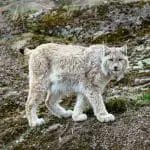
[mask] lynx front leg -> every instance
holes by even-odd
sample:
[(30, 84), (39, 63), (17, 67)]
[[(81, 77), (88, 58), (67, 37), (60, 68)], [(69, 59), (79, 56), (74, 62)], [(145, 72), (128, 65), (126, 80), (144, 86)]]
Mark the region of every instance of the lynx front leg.
[(60, 107), (59, 100), (60, 96), (57, 94), (51, 94), (49, 90), (45, 103), (48, 109), (56, 116), (60, 118), (63, 117), (67, 118), (68, 117), (72, 116), (72, 110), (65, 110), (61, 105)]
[(100, 122), (105, 122), (114, 121), (115, 119), (114, 115), (108, 113), (106, 109), (105, 105), (103, 101), (103, 99), (100, 93), (99, 94), (99, 90), (94, 88), (95, 89), (91, 88), (89, 89), (87, 89), (85, 93), (85, 94), (88, 99), (90, 103), (93, 108), (94, 112), (95, 115)]
[(83, 94), (78, 94), (77, 97), (77, 101), (75, 105), (73, 113), (72, 118), (74, 121), (82, 121), (87, 120), (87, 115), (83, 113), (83, 112), (85, 105), (86, 101), (85, 103), (85, 98)]

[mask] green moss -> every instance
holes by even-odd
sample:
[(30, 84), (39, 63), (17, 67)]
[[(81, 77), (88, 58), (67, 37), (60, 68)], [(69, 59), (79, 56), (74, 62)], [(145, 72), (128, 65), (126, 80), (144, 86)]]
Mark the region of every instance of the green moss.
[(32, 32), (38, 33), (42, 33), (49, 34), (49, 29), (57, 29), (58, 27), (62, 27), (66, 25), (70, 22), (72, 18), (69, 15), (66, 9), (60, 8), (57, 10), (53, 10), (51, 11), (47, 14), (36, 20), (27, 20), (27, 29)]
[(58, 9), (57, 11), (51, 12), (48, 14), (42, 17), (40, 21), (41, 23), (44, 27), (48, 27), (51, 28), (49, 27), (63, 26), (70, 22), (71, 18), (65, 9)]
[(148, 93), (143, 93), (145, 94), (141, 94), (143, 95), (137, 99), (136, 104), (137, 105), (143, 106), (148, 105), (150, 105), (150, 94)]
[(30, 40), (31, 44), (29, 45), (32, 45), (28, 48), (32, 48), (31, 49), (36, 47), (40, 45), (41, 44), (46, 43), (45, 39), (45, 35), (39, 34), (34, 34), (31, 41)]
[(41, 28), (40, 27), (38, 24), (39, 23), (32, 22), (28, 22), (27, 25), (28, 31), (32, 32), (36, 32), (37, 33), (38, 32), (39, 33)]
[(106, 106), (108, 110), (109, 111), (115, 113), (122, 113), (126, 111), (127, 110), (127, 106), (128, 102), (126, 99), (113, 99), (109, 100), (107, 103), (106, 101)]
[[(116, 113), (122, 113), (126, 111), (127, 109), (128, 104), (129, 104), (128, 100), (124, 99), (119, 99), (115, 98), (117, 99), (112, 99), (105, 103), (106, 107), (109, 112)], [(88, 107), (86, 109), (86, 114), (87, 112), (88, 116), (93, 116), (93, 109)]]
[(105, 43), (118, 44), (125, 42), (127, 40), (132, 39), (134, 38), (133, 34), (135, 34), (139, 37), (144, 37), (142, 36), (149, 35), (150, 33), (149, 26), (150, 22), (148, 21), (143, 21), (143, 23), (142, 28), (138, 29), (132, 33), (130, 30), (119, 27), (115, 32), (102, 35), (103, 36), (98, 37), (92, 41), (90, 41), (94, 44), (102, 43), (105, 42)]
[(41, 34), (35, 34), (34, 36), (33, 34), (32, 41), (35, 41), (39, 43), (39, 44), (43, 42), (44, 40), (44, 38), (45, 36)]
[(109, 9), (109, 5), (107, 4), (103, 5), (100, 5), (96, 7), (98, 9), (96, 10), (98, 14), (99, 15), (102, 17), (103, 17), (107, 14)]
[[(138, 1), (140, 2), (133, 2), (134, 6), (141, 7), (141, 8), (147, 4), (150, 4), (150, 2), (142, 1)], [(131, 4), (132, 4), (132, 3), (131, 2)]]
[(117, 28), (119, 29), (117, 30), (113, 33), (106, 34), (97, 38), (92, 41), (93, 44), (101, 43), (105, 42), (106, 43), (119, 44), (123, 42), (132, 37), (129, 30), (121, 28)]
[(65, 44), (74, 43), (74, 45), (77, 41), (76, 37), (72, 36), (74, 37), (64, 36), (65, 37), (61, 36), (52, 36), (41, 34), (34, 34), (31, 41), (29, 42), (31, 42), (31, 46), (28, 47), (31, 48), (31, 49), (36, 47), (41, 44), (46, 43), (52, 43), (50, 42), (55, 43), (61, 43)]
[(137, 36), (143, 37), (141, 36), (149, 35), (150, 34), (150, 30), (148, 26), (147, 28), (147, 25), (150, 24), (150, 22), (148, 23), (147, 21), (145, 24), (146, 27), (142, 29), (137, 31)]

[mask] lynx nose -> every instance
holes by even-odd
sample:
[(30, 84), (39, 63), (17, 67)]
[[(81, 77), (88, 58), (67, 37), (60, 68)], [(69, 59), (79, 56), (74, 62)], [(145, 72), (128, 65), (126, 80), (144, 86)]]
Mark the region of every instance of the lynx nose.
[(118, 71), (118, 67), (116, 66), (114, 66), (114, 71)]

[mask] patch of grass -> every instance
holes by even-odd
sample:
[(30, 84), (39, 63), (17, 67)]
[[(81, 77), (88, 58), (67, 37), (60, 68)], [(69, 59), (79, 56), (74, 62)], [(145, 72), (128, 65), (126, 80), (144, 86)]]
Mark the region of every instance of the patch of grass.
[(148, 93), (144, 93), (141, 97), (140, 96), (136, 102), (136, 104), (141, 106), (150, 105), (150, 94)]

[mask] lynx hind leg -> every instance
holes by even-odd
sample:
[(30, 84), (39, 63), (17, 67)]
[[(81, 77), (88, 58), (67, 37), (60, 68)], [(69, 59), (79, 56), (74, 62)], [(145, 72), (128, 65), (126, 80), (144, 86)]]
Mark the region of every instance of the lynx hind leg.
[(75, 105), (73, 113), (72, 118), (74, 121), (82, 121), (87, 120), (87, 115), (83, 113), (85, 107), (85, 103), (86, 104), (84, 95), (80, 94), (78, 94), (77, 97), (77, 101)]
[(37, 114), (37, 110), (39, 103), (40, 105), (40, 100), (42, 103), (42, 100), (41, 100), (44, 96), (41, 91), (38, 91), (30, 89), (28, 97), (26, 104), (26, 114), (29, 124), (29, 126), (34, 127), (40, 125), (42, 125), (44, 123), (44, 119), (42, 118), (38, 118)]
[(43, 124), (44, 122), (45, 121), (41, 118), (38, 118), (37, 114), (37, 110), (38, 106), (42, 100), (42, 99), (46, 98), (44, 97), (46, 92), (45, 92), (42, 90), (44, 82), (45, 83), (46, 78), (49, 73), (50, 66), (49, 62), (45, 56), (43, 56), (41, 52), (39, 54), (37, 49), (37, 53), (32, 53), (32, 55), (30, 55), (29, 64), (29, 93), (28, 98), (26, 104), (26, 113), (29, 124), (32, 127)]
[(45, 103), (47, 107), (52, 113), (53, 114), (59, 118), (64, 117), (66, 118), (72, 116), (73, 111), (71, 110), (66, 110), (61, 106), (60, 106), (59, 102), (60, 96), (56, 94), (50, 94), (50, 92), (49, 90)]

